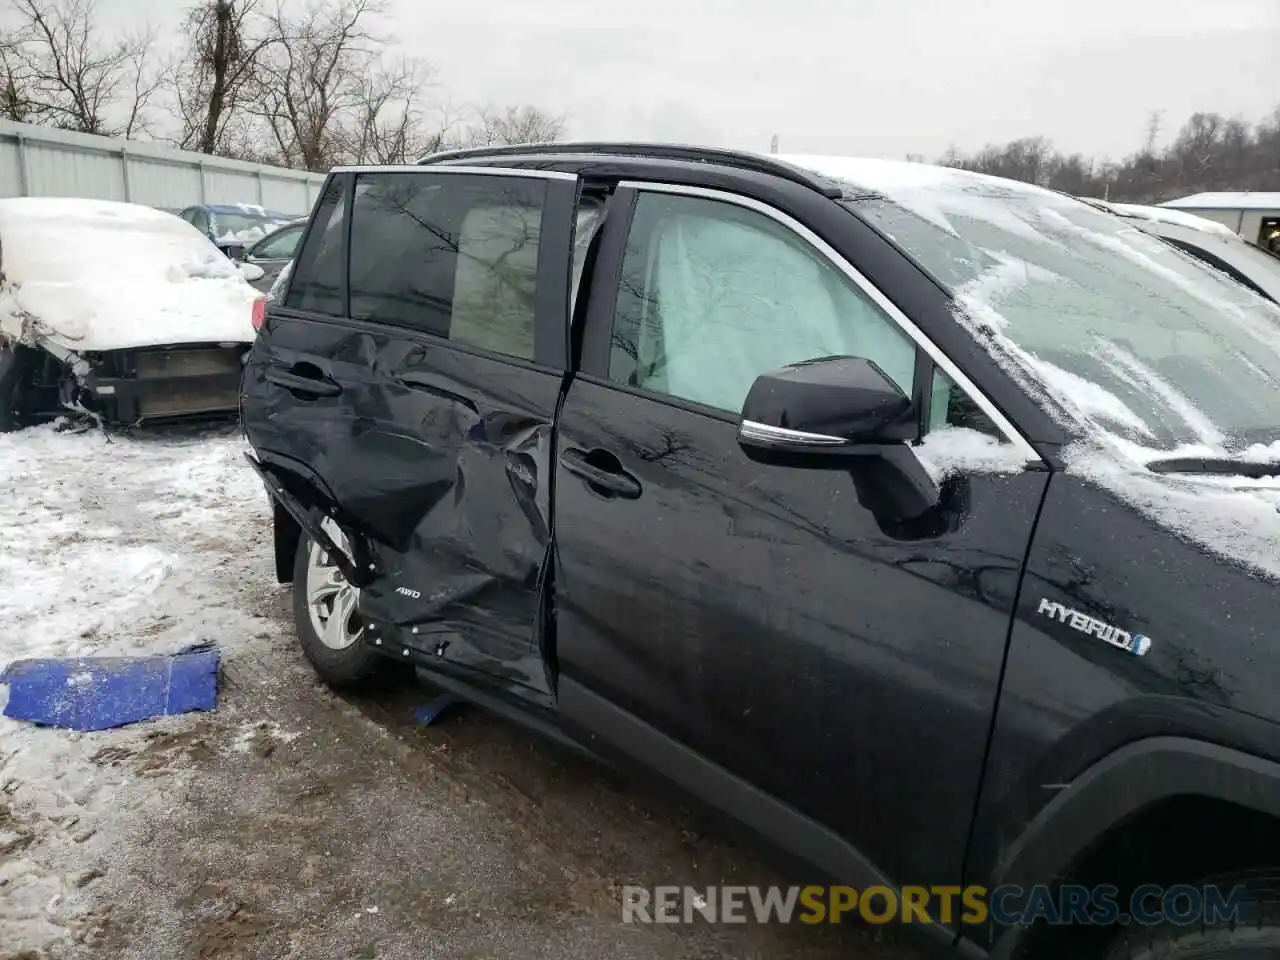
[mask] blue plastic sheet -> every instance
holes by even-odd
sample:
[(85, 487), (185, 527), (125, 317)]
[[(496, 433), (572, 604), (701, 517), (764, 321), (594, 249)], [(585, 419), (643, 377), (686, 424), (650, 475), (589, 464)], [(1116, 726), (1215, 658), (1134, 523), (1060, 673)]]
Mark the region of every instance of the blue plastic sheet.
[(422, 725), (429, 725), (441, 716), (445, 712), (460, 702), (456, 697), (451, 694), (446, 693), (437, 697), (429, 704), (415, 708), (414, 713), (415, 720)]
[(41, 725), (83, 731), (111, 729), (159, 716), (213, 710), (216, 705), (220, 653), (211, 645), (203, 643), (166, 656), (58, 659), (27, 659), (12, 662), (0, 677), (0, 683), (8, 684), (9, 694), (3, 715)]

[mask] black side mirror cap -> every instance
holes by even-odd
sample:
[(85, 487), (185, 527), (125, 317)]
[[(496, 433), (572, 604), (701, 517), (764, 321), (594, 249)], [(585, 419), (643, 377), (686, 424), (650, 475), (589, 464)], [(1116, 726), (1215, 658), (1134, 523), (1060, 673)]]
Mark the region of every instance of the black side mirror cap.
[(742, 446), (764, 451), (831, 454), (860, 452), (849, 448), (862, 447), (868, 455), (887, 444), (899, 444), (916, 439), (918, 431), (916, 412), (912, 401), (880, 367), (865, 358), (840, 356), (804, 361), (759, 376), (752, 385), (743, 406), (738, 440)]

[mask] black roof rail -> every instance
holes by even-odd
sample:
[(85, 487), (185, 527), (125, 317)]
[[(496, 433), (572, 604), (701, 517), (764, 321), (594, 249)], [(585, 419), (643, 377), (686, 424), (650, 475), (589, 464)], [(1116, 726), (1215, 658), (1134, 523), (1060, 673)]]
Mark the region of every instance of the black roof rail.
[(470, 159), (510, 157), (591, 154), (642, 159), (653, 159), (715, 164), (758, 173), (770, 174), (813, 189), (832, 199), (840, 199), (845, 192), (833, 181), (780, 160), (747, 152), (687, 145), (641, 142), (551, 142), (456, 149), (431, 154), (419, 159), (418, 164), (446, 163)]

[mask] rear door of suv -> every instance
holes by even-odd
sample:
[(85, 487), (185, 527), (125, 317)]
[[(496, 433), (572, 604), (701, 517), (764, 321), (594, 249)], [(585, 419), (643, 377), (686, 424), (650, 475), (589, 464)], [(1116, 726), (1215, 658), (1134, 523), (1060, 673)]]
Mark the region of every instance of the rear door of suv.
[(536, 644), (540, 578), (549, 546), (551, 432), (564, 372), (577, 177), (566, 173), (490, 168), (414, 167), (339, 168), (330, 175), (311, 219), (282, 302), (273, 304), (245, 372), (242, 411), (246, 433), (271, 484), (314, 538), (324, 515), (332, 516), (352, 544), (347, 568), (361, 588), (360, 613), (375, 642), (395, 643), (408, 656), (426, 653), (448, 669), (500, 677), (500, 685), (526, 699), (548, 700), (550, 686)]

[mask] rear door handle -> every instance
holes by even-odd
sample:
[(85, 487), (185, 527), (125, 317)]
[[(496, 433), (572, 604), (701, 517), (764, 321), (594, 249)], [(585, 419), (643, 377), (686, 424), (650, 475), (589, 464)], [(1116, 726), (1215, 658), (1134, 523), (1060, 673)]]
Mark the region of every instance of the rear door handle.
[(569, 472), (578, 476), (586, 482), (588, 486), (607, 496), (614, 496), (626, 499), (637, 499), (643, 491), (639, 480), (625, 470), (616, 456), (604, 449), (596, 448), (589, 452), (576, 449), (567, 449), (560, 455), (560, 463)]
[(265, 374), (266, 380), (293, 392), (322, 397), (332, 397), (341, 393), (341, 387), (336, 383), (318, 376), (310, 376), (272, 366), (268, 368)]

